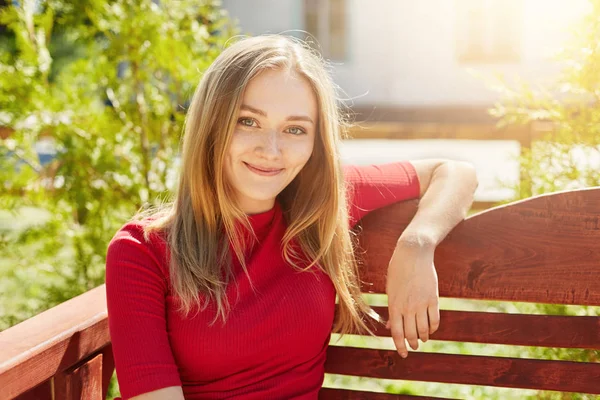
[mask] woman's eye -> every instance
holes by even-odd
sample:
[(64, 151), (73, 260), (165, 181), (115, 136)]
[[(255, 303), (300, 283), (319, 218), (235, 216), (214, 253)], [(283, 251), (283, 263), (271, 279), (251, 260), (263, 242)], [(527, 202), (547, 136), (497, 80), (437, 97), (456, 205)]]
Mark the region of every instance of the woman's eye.
[(241, 124), (248, 127), (252, 127), (254, 125), (255, 121), (254, 119), (250, 118), (240, 118), (237, 122)]
[(306, 133), (304, 129), (297, 127), (290, 127), (288, 130), (291, 134), (296, 135), (300, 135)]

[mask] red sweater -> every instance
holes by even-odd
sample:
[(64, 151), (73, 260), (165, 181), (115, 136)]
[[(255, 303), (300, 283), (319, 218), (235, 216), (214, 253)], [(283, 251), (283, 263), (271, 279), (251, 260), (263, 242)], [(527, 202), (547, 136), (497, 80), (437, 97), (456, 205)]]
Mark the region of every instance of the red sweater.
[[(331, 280), (323, 273), (299, 273), (286, 264), (280, 253), (280, 244), (287, 225), (277, 201), (274, 208), (266, 212), (250, 216), (251, 223), (261, 241), (245, 259), (256, 291), (252, 290), (234, 255), (239, 295), (234, 284), (226, 291), (232, 308), (225, 325), (219, 320), (212, 326), (207, 326), (215, 315), (213, 306), (185, 320), (176, 311), (173, 295), (169, 289), (168, 254), (165, 242), (157, 235), (147, 242), (143, 238), (141, 222), (129, 222), (115, 235), (108, 248), (106, 271), (108, 319), (120, 391), (123, 399), (170, 386), (182, 386), (186, 399), (214, 399), (229, 398), (252, 399), (316, 399), (324, 377), (324, 366), (334, 315), (335, 290)], [(369, 212), (395, 202), (418, 197), (420, 187), (414, 167), (407, 161), (374, 166), (344, 166), (346, 180), (354, 187), (350, 208), (352, 225)]]

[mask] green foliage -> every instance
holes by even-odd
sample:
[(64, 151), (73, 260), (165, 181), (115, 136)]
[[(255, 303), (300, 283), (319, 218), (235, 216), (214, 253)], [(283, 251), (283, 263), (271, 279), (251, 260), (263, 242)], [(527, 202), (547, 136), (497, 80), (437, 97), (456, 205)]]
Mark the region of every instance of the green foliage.
[[(0, 142), (0, 209), (7, 210), (14, 215), (0, 220), (15, 223), (22, 217), (25, 206), (45, 211), (44, 216), (19, 229), (5, 225), (0, 230), (0, 271), (5, 287), (18, 294), (10, 305), (0, 310), (0, 329), (4, 329), (43, 310), (103, 283), (106, 246), (115, 231), (145, 203), (161, 202), (173, 187), (179, 140), (185, 114), (186, 102), (193, 92), (202, 72), (221, 51), (227, 40), (237, 32), (216, 0), (106, 1), (27, 0), (0, 8), (0, 22), (10, 28), (0, 41), (0, 125), (14, 130), (10, 137)], [(52, 140), (58, 152), (51, 163), (42, 166), (34, 149), (41, 139)]]
[(547, 132), (540, 140), (535, 141), (531, 149), (527, 149), (521, 157), (524, 175), (520, 185), (517, 189), (518, 198), (557, 191), (595, 186), (600, 185), (600, 109), (599, 105), (600, 101), (600, 0), (590, 0), (590, 11), (579, 24), (573, 27), (572, 43), (560, 52), (557, 57), (564, 67), (560, 76), (553, 87), (545, 88), (533, 88), (527, 84), (523, 84), (516, 90), (503, 86), (503, 99), (490, 112), (501, 119), (502, 124), (528, 124)]

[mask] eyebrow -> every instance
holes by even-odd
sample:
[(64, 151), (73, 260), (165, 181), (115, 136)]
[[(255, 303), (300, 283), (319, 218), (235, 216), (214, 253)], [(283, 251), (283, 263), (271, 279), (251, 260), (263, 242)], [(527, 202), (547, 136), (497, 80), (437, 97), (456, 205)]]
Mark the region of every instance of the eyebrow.
[[(242, 110), (246, 110), (251, 112), (262, 116), (267, 117), (267, 113), (264, 111), (251, 106), (246, 104), (242, 104), (240, 109)], [(314, 126), (314, 121), (309, 117), (305, 115), (293, 115), (288, 117), (286, 120), (289, 121), (306, 121), (312, 123)]]

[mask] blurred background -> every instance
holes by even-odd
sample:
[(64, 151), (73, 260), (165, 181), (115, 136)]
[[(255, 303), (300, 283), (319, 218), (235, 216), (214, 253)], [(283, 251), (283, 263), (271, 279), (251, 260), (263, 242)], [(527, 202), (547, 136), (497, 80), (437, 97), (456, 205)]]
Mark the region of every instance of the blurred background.
[[(114, 232), (143, 205), (167, 199), (177, 179), (179, 137), (187, 106), (202, 73), (233, 36), (283, 33), (310, 41), (330, 63), (341, 101), (352, 109), (355, 123), (341, 149), (344, 162), (361, 164), (438, 157), (469, 161), (475, 165), (480, 182), (472, 212), (538, 194), (598, 185), (600, 126), (600, 0), (243, 0), (113, 0), (0, 0), (0, 331), (103, 283), (105, 249)], [(463, 386), (356, 380), (328, 375), (326, 386), (363, 386), (373, 390), (469, 398), (562, 398), (556, 393)], [(418, 350), (598, 361), (597, 352), (431, 342)], [(444, 300), (444, 308), (596, 315), (596, 308)], [(111, 397), (119, 393), (113, 378)], [(346, 337), (361, 346), (366, 340)], [(383, 341), (368, 345), (391, 347)], [(575, 393), (568, 398), (589, 398)]]

